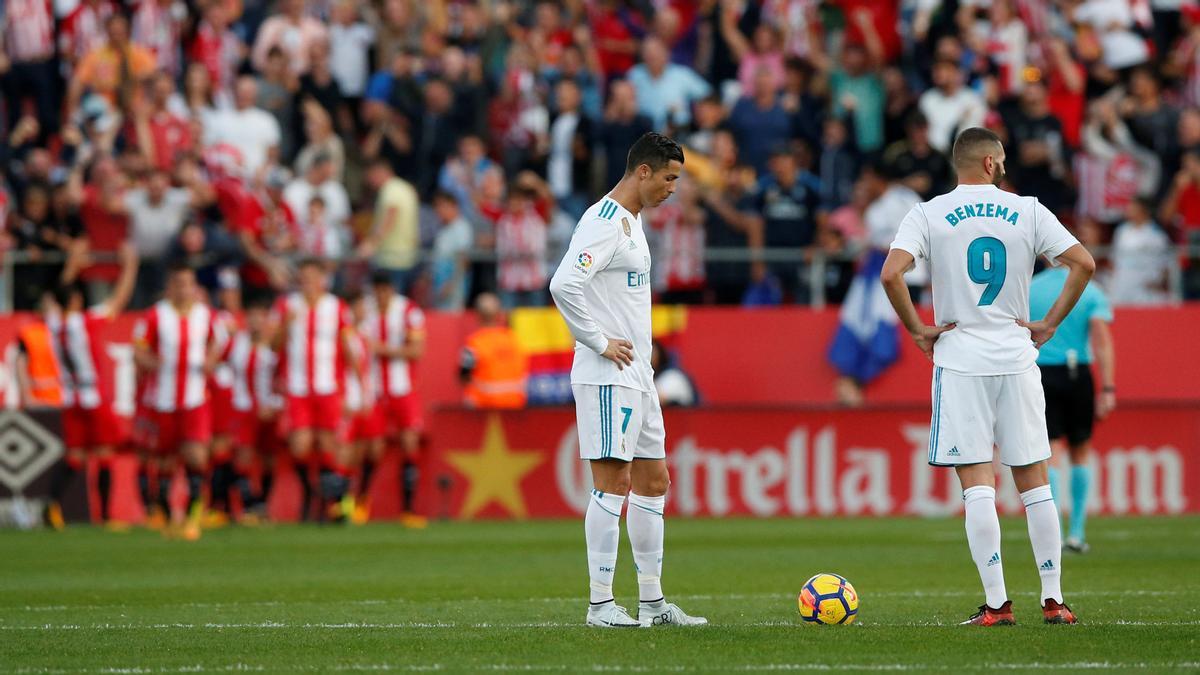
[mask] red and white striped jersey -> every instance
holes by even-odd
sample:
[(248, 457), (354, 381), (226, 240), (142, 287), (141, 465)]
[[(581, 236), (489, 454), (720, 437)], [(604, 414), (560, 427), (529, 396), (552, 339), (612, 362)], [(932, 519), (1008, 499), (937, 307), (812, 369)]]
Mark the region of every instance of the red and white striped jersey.
[(233, 378), (233, 409), (240, 412), (256, 412), (261, 409), (276, 409), (282, 407), (277, 395), (273, 392), (273, 386), (277, 362), (277, 357), (268, 345), (254, 342), (247, 330), (237, 332), (230, 342), (223, 361), (230, 368)]
[(282, 357), (287, 393), (294, 396), (326, 395), (340, 393), (344, 359), (340, 338), (342, 331), (351, 326), (348, 309), (342, 301), (332, 294), (326, 293), (313, 305), (308, 304), (302, 294), (295, 292), (278, 299), (275, 309), (276, 319), (283, 328), (285, 343)]
[(159, 359), (158, 371), (152, 375), (154, 391), (151, 407), (161, 413), (200, 407), (207, 401), (207, 381), (205, 364), (210, 348), (221, 340), (223, 330), (209, 307), (201, 303), (194, 303), (186, 314), (182, 314), (169, 302), (161, 300), (148, 310), (142, 333), (134, 338), (153, 351)]
[[(232, 341), (232, 336), (239, 331), (239, 323), (237, 317), (227, 310), (222, 309), (214, 311), (214, 318), (223, 330), (217, 332), (218, 338), (221, 342), (216, 346), (222, 353), (226, 353)], [(214, 369), (211, 385), (219, 389), (230, 390), (234, 385), (234, 376), (230, 366), (223, 361)]]
[(648, 216), (649, 223), (658, 236), (658, 260), (663, 261), (656, 266), (656, 286), (667, 291), (695, 290), (703, 287), (705, 282), (704, 252), (706, 239), (704, 226), (687, 222), (684, 208), (677, 202), (668, 202), (649, 211)]
[(175, 76), (181, 73), (181, 51), (182, 22), (188, 11), (182, 3), (171, 2), (168, 6), (164, 6), (157, 0), (141, 0), (133, 14), (131, 25), (131, 37), (133, 42), (155, 54), (157, 67)]
[[(351, 341), (352, 352), (349, 356), (351, 361), (357, 367), (345, 369), (345, 397), (344, 402), (347, 409), (352, 412), (362, 412), (371, 410), (375, 405), (378, 398), (378, 385), (368, 371), (369, 363), (372, 359), (367, 339), (361, 333), (357, 333)], [(360, 377), (359, 372), (367, 373), (367, 377)]]
[(104, 22), (117, 10), (111, 0), (101, 0), (94, 5), (88, 2), (81, 2), (72, 12), (62, 19), (59, 28), (59, 52), (66, 61), (79, 61), (89, 52), (104, 45), (107, 40)]
[[(422, 310), (406, 296), (395, 294), (383, 312), (379, 311), (377, 303), (369, 302), (366, 316), (360, 328), (367, 340), (391, 348), (404, 346), (408, 335), (424, 331), (425, 318)], [(376, 391), (391, 397), (399, 397), (409, 394), (413, 389), (413, 375), (411, 365), (407, 359), (376, 356), (371, 359), (370, 376)]]
[(7, 54), (10, 60), (17, 63), (43, 61), (51, 58), (55, 55), (54, 20), (51, 0), (7, 0), (0, 9), (0, 22)]
[(63, 315), (54, 315), (48, 318), (47, 325), (51, 333), (55, 354), (60, 366), (64, 407), (78, 407), (91, 410), (111, 401), (113, 368), (110, 360), (106, 362), (105, 344), (101, 334), (111, 317), (102, 306), (82, 312), (74, 312)]
[(498, 256), (498, 281), (501, 291), (525, 291), (544, 290), (548, 283), (545, 259), (547, 246), (547, 222), (533, 207), (521, 213), (506, 212), (496, 224), (496, 248)]

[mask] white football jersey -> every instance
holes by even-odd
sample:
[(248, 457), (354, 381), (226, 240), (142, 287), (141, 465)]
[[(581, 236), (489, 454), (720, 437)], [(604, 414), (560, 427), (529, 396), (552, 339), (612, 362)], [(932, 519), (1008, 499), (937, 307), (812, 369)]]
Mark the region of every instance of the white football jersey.
[[(640, 216), (633, 215), (607, 195), (587, 210), (573, 232), (567, 252), (553, 276), (550, 286), (551, 293), (576, 342), (571, 378), (572, 384), (615, 385), (633, 388), (646, 392), (654, 391), (653, 372), (650, 366), (651, 344), (651, 258)], [(601, 355), (607, 346), (607, 338), (630, 340), (633, 345), (633, 364), (622, 369)]]
[(1003, 375), (1023, 372), (1035, 365), (1037, 354), (1028, 330), (1015, 322), (1029, 319), (1029, 288), (1036, 258), (1043, 255), (1054, 265), (1057, 257), (1079, 242), (1036, 198), (1019, 196), (988, 185), (960, 185), (955, 190), (913, 207), (903, 221), (892, 245), (930, 263), (936, 325), (956, 323), (956, 328), (941, 335), (934, 348), (934, 365), (966, 375)]

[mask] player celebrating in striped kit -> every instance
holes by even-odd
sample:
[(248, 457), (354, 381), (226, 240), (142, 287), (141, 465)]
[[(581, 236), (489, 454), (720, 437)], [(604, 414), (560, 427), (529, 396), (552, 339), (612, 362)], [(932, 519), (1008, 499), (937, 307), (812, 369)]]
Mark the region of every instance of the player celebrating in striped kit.
[[(933, 403), (928, 462), (936, 466), (954, 466), (962, 485), (968, 542), (985, 590), (985, 604), (963, 624), (988, 626), (1015, 624), (1004, 582), (994, 484), (993, 449), (998, 446), (1000, 461), (1010, 467), (1026, 511), (1029, 534), (1042, 584), (1041, 596), (1044, 621), (1048, 623), (1076, 623), (1075, 615), (1064, 602), (1061, 586), (1061, 535), (1057, 510), (1048, 484), (1047, 461), (1051, 454), (1045, 419), (1045, 404), (1036, 350), (1050, 338), (1078, 300), (1096, 267), (1091, 255), (1036, 198), (1021, 197), (997, 188), (1004, 178), (1005, 151), (995, 133), (978, 127), (964, 130), (953, 144), (952, 159), (960, 182), (956, 190), (913, 207), (902, 221), (880, 276), (892, 306), (918, 346), (934, 361)], [(1068, 267), (1067, 279), (1043, 320), (1030, 321), (1029, 289), (1036, 257)], [(924, 326), (914, 306), (903, 276), (919, 256), (931, 265), (935, 326)]]
[(202, 302), (194, 271), (187, 266), (174, 266), (169, 270), (164, 298), (149, 310), (134, 339), (136, 361), (154, 381), (154, 397), (151, 404), (157, 421), (157, 450), (165, 459), (159, 477), (161, 494), (167, 495), (176, 457), (183, 458), (188, 484), (188, 506), (185, 523), (175, 518), (176, 528), (166, 533), (178, 532), (185, 540), (199, 539), (202, 510), (202, 488), (212, 427), (208, 396), (208, 377), (219, 360), (223, 329), (210, 307)]
[[(684, 160), (681, 148), (671, 139), (653, 132), (643, 135), (629, 151), (625, 175), (609, 194), (586, 211), (576, 227), (567, 252), (550, 282), (551, 294), (576, 340), (571, 379), (576, 406), (581, 458), (590, 461), (594, 487), (584, 520), (591, 593), (586, 624), (601, 627), (636, 627), (707, 624), (706, 618), (688, 616), (677, 606), (665, 601), (660, 583), (664, 527), (663, 516), (669, 479), (665, 458), (665, 429), (651, 369), (651, 258), (640, 216), (642, 209), (662, 204), (675, 190)], [(638, 573), (640, 602), (637, 620), (615, 603), (612, 588), (618, 550), (620, 515), (628, 496), (627, 528)]]

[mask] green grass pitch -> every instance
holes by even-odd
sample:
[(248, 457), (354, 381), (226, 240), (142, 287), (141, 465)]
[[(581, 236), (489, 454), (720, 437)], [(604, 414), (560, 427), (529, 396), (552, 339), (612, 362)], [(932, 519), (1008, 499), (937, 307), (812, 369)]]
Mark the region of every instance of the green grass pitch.
[[(1005, 571), (1019, 626), (981, 630), (954, 626), (981, 602), (981, 590), (957, 519), (668, 520), (664, 584), (669, 598), (713, 623), (701, 629), (603, 630), (584, 628), (586, 583), (581, 522), (435, 523), (422, 532), (383, 524), (354, 529), (306, 526), (219, 530), (194, 543), (167, 541), (150, 532), (115, 534), (85, 527), (53, 532), (0, 532), (0, 672), (204, 672), (240, 670), (278, 672), (433, 671), (456, 672), (626, 672), (855, 671), (968, 672), (1000, 668), (1005, 672), (1200, 672), (1200, 517), (1092, 520), (1092, 554), (1064, 557), (1064, 588), (1083, 625), (1043, 626), (1035, 597), (1038, 582), (1022, 519), (1004, 520)], [(862, 599), (857, 625), (825, 628), (800, 623), (794, 597), (807, 576), (820, 571), (838, 572), (854, 583)], [(624, 538), (617, 580), (618, 601), (636, 607), (635, 574)]]

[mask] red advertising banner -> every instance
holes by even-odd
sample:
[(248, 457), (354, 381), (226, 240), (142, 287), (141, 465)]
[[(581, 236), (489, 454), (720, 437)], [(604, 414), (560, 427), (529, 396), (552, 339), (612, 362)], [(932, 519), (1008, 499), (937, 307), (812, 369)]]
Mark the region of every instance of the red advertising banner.
[[(674, 514), (694, 516), (826, 516), (943, 515), (957, 513), (962, 503), (954, 471), (926, 464), (930, 414), (922, 409), (807, 411), (727, 408), (667, 411), (668, 454), (672, 483), (668, 507)], [(431, 425), (437, 432), (421, 492), (426, 512), (465, 518), (567, 517), (584, 513), (591, 484), (587, 464), (579, 460), (574, 414), (569, 408), (486, 414), (472, 411), (437, 411)], [(1169, 514), (1200, 511), (1200, 411), (1193, 407), (1136, 406), (1120, 410), (1098, 428), (1092, 460), (1094, 485), (1089, 511), (1116, 514)], [(1000, 471), (998, 506), (1006, 513), (1019, 513), (1022, 505), (1007, 471)]]

